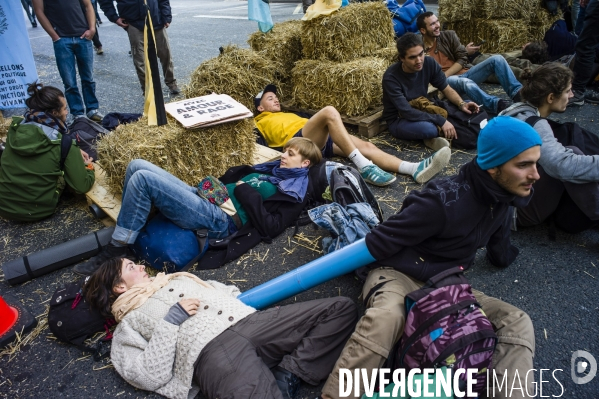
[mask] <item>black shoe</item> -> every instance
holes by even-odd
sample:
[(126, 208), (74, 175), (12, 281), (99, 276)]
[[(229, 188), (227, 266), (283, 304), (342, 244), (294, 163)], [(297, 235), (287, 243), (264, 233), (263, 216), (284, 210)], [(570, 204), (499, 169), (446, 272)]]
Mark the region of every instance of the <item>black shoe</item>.
[(80, 275), (88, 276), (94, 273), (103, 263), (112, 258), (117, 257), (127, 258), (131, 258), (131, 254), (129, 250), (128, 246), (118, 247), (111, 244), (108, 244), (99, 254), (91, 258), (86, 262), (80, 263), (73, 267), (73, 272)]
[(592, 90), (588, 90), (585, 95), (584, 97), (584, 101), (594, 104), (599, 104), (599, 91)]
[(498, 114), (507, 108), (512, 105), (512, 102), (508, 100), (500, 99), (499, 100), (497, 104), (497, 108), (496, 113)]
[(283, 395), (284, 399), (293, 399), (297, 393), (299, 389), (301, 381), (296, 375), (278, 366), (271, 369), (277, 384)]
[(31, 23), (33, 28), (36, 28), (38, 26), (36, 21), (34, 21)]
[(580, 106), (584, 105), (585, 99), (585, 97), (584, 92), (581, 92), (573, 90), (573, 97), (568, 100), (568, 105), (566, 106)]

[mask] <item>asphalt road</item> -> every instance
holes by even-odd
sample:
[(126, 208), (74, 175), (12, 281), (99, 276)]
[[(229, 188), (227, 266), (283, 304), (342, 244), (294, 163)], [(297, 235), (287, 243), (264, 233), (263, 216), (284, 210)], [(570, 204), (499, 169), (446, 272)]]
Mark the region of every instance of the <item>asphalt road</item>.
[[(475, 288), (506, 301), (526, 311), (534, 321), (536, 337), (535, 369), (538, 382), (540, 369), (549, 369), (543, 373), (543, 396), (588, 399), (599, 398), (599, 376), (586, 385), (575, 385), (570, 377), (571, 357), (575, 350), (584, 350), (599, 357), (598, 324), (599, 235), (597, 229), (573, 236), (558, 230), (556, 241), (549, 240), (547, 224), (513, 233), (513, 241), (520, 249), (520, 256), (506, 269), (495, 268), (486, 261), (481, 249), (474, 266), (467, 274)], [(121, 379), (107, 361), (96, 363), (73, 347), (55, 342), (46, 329), (29, 344), (22, 347), (14, 357), (0, 357), (0, 398), (21, 398), (160, 397), (134, 388)], [(179, 85), (184, 84), (195, 67), (204, 60), (217, 55), (219, 46), (231, 43), (245, 46), (248, 35), (257, 29), (255, 22), (245, 20), (247, 3), (240, 1), (212, 1), (172, 0), (174, 21), (168, 31)], [(0, 219), (0, 264), (104, 227), (86, 211), (85, 199), (69, 196), (62, 201), (55, 215), (39, 223), (17, 224)], [(99, 30), (106, 54), (95, 57), (95, 76), (101, 111), (141, 112), (143, 100), (130, 56), (127, 34), (104, 18)], [(197, 272), (201, 278), (233, 283), (246, 290), (316, 258), (318, 253), (296, 244), (290, 229), (269, 245), (261, 244), (248, 255), (217, 270)], [(0, 273), (0, 295), (10, 294), (17, 297), (36, 315), (42, 315), (54, 290), (61, 284), (75, 278), (68, 267), (19, 286), (10, 287)], [(41, 81), (63, 88), (56, 68), (50, 39), (41, 28), (28, 30)], [(358, 301), (361, 284), (351, 274), (324, 284), (285, 302), (344, 295)], [(396, 211), (408, 191), (419, 186), (406, 178), (400, 177), (389, 189), (374, 188), (387, 217)], [(408, 160), (417, 160), (430, 152), (416, 143), (396, 140), (385, 133), (375, 140), (386, 150)], [(591, 130), (599, 131), (597, 106), (586, 105), (558, 116), (563, 121), (574, 121)], [(274, 3), (271, 10), (275, 22), (301, 17), (297, 3)], [(472, 158), (474, 152), (454, 151), (451, 164), (442, 174), (453, 174), (459, 166)], [(319, 388), (303, 385), (299, 398), (314, 398), (319, 392)], [(308, 226), (299, 230), (312, 240), (324, 236), (323, 232)], [(487, 90), (499, 91), (498, 86), (484, 85)], [(549, 374), (558, 369), (555, 374), (563, 388)]]

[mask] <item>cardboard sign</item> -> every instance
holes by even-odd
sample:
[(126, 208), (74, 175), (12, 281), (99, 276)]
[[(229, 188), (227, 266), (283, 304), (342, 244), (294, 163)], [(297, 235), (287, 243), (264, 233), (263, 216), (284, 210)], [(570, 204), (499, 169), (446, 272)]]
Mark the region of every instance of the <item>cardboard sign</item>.
[(243, 105), (233, 99), (229, 96), (224, 94), (213, 94), (165, 104), (166, 111), (177, 120), (186, 128), (191, 128), (206, 127), (250, 117), (253, 117), (253, 113)]

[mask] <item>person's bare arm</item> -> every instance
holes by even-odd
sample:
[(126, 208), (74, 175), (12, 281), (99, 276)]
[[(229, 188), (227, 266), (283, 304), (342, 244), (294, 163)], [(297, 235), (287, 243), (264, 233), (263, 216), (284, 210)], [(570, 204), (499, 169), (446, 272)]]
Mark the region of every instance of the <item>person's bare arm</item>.
[(60, 39), (59, 35), (57, 34), (52, 25), (48, 19), (45, 15), (44, 10), (44, 5), (43, 0), (33, 0), (33, 6), (38, 20), (44, 29), (48, 34), (51, 38), (53, 42), (54, 42)]
[(95, 12), (91, 4), (90, 0), (81, 0), (81, 1), (85, 8), (85, 12), (88, 23), (88, 30), (86, 30), (80, 38), (84, 38), (88, 40), (92, 40), (96, 32), (96, 25)]
[(463, 69), (463, 66), (457, 62), (455, 62), (451, 67), (444, 72), (447, 78), (448, 77), (453, 76)]

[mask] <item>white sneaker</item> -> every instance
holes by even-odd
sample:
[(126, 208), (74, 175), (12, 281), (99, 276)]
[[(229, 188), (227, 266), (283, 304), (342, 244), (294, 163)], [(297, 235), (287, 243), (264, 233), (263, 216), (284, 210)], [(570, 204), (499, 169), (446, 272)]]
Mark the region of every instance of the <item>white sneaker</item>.
[(432, 178), (444, 168), (449, 162), (451, 155), (451, 151), (448, 147), (444, 147), (435, 153), (430, 157), (420, 162), (415, 173), (413, 174), (413, 178), (416, 182), (421, 184), (426, 182)]
[(424, 139), (423, 141), (426, 147), (427, 147), (435, 151), (437, 151), (444, 147), (449, 147), (449, 142), (445, 138), (437, 137), (436, 138), (428, 139)]

